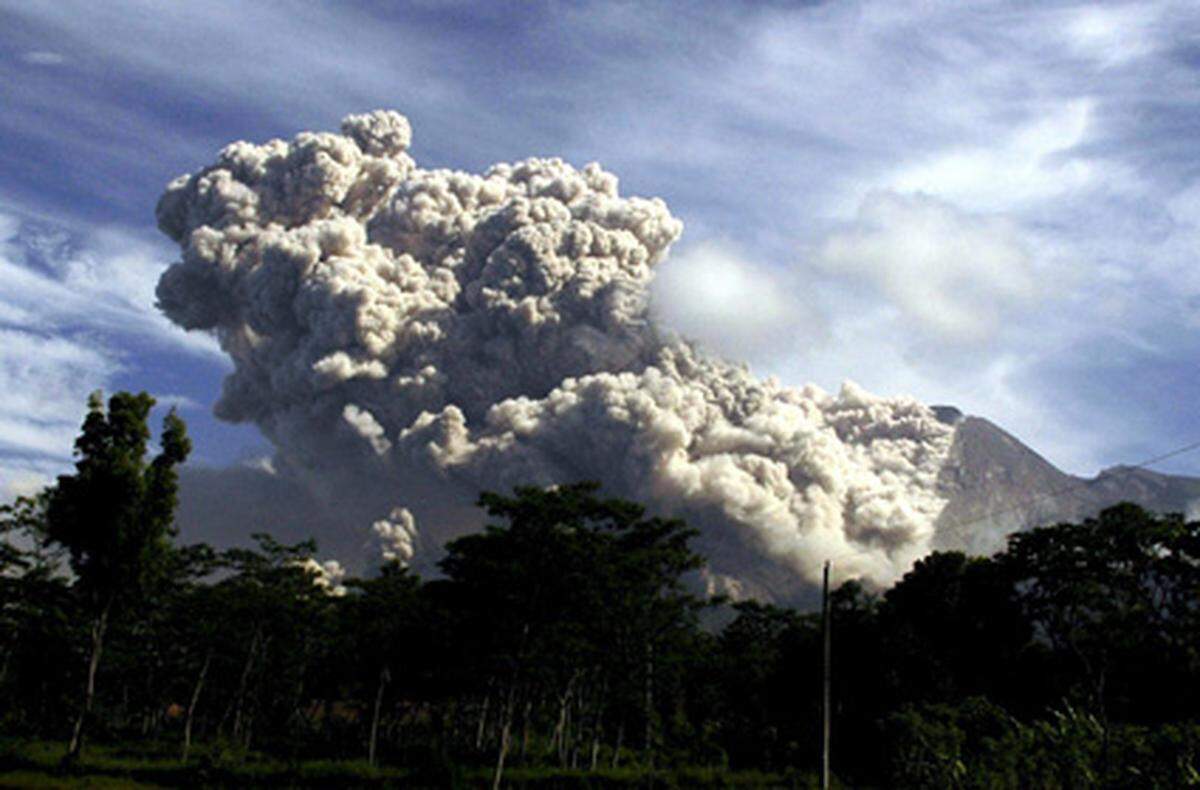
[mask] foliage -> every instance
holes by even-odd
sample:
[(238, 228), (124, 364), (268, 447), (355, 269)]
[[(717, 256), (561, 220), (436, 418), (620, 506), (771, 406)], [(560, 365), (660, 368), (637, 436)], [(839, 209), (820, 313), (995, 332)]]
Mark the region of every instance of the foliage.
[(1023, 723), (983, 698), (971, 698), (957, 705), (936, 704), (908, 707), (888, 718), (886, 738), (890, 746), (889, 782), (896, 787), (987, 788), (1010, 787), (1073, 788), (1077, 787), (1148, 788), (1171, 788), (1200, 785), (1200, 773), (1196, 768), (1197, 749), (1200, 744), (1200, 724), (1170, 724), (1152, 728), (1121, 724), (1108, 730), (1094, 715), (1066, 704), (1029, 723)]
[(1128, 503), (1105, 510), (1097, 518), (1016, 534), (1002, 559), (1024, 618), (1054, 657), (1045, 667), (1057, 675), (1056, 682), (1103, 720), (1111, 716), (1134, 721), (1159, 721), (1190, 714), (1200, 702), (1200, 690), (1193, 681), (1200, 670), (1200, 646), (1195, 639), (1200, 616), (1195, 603), (1200, 597), (1200, 523), (1186, 523), (1180, 514), (1157, 516)]
[(145, 393), (133, 394), (119, 391), (110, 398), (106, 411), (99, 392), (92, 395), (82, 431), (75, 444), (76, 474), (60, 476), (57, 485), (49, 490), (45, 521), (48, 538), (66, 548), (81, 591), (101, 607), (117, 596), (139, 594), (163, 568), (163, 557), (168, 551), (177, 497), (176, 466), (186, 459), (191, 447), (183, 421), (172, 411), (164, 418), (159, 453), (152, 461), (145, 460), (150, 433), (146, 423), (155, 399)]

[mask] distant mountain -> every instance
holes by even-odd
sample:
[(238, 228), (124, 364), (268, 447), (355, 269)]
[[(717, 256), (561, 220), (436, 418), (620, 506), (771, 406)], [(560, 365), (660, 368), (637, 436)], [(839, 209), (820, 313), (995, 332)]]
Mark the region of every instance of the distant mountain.
[(938, 482), (949, 502), (936, 522), (935, 548), (981, 554), (1002, 550), (1008, 533), (1043, 525), (1078, 521), (1120, 501), (1131, 501), (1155, 512), (1186, 512), (1200, 502), (1200, 478), (1167, 475), (1136, 467), (1118, 466), (1105, 470), (1094, 478), (1083, 478), (1062, 472), (1023, 443), (986, 419), (963, 415), (955, 407), (934, 407), (939, 418), (957, 427), (949, 459)]

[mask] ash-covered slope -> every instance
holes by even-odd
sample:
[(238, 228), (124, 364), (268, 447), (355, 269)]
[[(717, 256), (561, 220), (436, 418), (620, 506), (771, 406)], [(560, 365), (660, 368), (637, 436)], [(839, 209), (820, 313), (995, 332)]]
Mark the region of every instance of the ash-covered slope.
[(1200, 478), (1167, 475), (1136, 467), (1116, 466), (1091, 479), (1065, 474), (1007, 432), (982, 417), (965, 417), (951, 407), (934, 407), (940, 418), (956, 426), (950, 453), (939, 479), (942, 494), (949, 502), (936, 521), (934, 548), (960, 550), (977, 554), (993, 553), (1003, 548), (1008, 533), (1043, 525), (1078, 521), (1118, 502), (1131, 501), (1155, 512), (1186, 512), (1200, 497)]

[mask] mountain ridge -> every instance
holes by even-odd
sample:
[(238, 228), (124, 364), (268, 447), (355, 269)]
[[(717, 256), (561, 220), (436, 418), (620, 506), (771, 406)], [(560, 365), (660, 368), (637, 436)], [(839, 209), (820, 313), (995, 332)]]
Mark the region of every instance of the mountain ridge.
[[(1186, 512), (1200, 502), (1200, 478), (1160, 473), (1138, 466), (1120, 465), (1111, 467), (1090, 478), (1065, 473), (1015, 437), (985, 418), (965, 415), (954, 421), (955, 434), (949, 456), (939, 478), (939, 490), (949, 501), (935, 523), (934, 549), (957, 550), (972, 554), (991, 554), (1004, 548), (1009, 533), (1050, 524), (1081, 521), (1116, 503), (1128, 500), (1157, 513)], [(940, 420), (946, 409), (962, 414), (952, 407), (934, 407)]]

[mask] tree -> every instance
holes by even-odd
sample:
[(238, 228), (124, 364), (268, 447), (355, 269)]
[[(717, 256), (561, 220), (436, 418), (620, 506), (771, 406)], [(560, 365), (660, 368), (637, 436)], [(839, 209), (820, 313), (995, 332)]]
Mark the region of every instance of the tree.
[(880, 613), (882, 629), (894, 674), (890, 705), (894, 707), (912, 702), (954, 702), (974, 695), (1005, 699), (1013, 686), (1028, 686), (1027, 681), (1015, 677), (1018, 656), (1032, 635), (1014, 599), (1013, 587), (1001, 564), (989, 558), (970, 557), (958, 552), (935, 552), (919, 561), (885, 594)]
[(752, 600), (733, 605), (738, 616), (721, 631), (718, 641), (720, 702), (717, 712), (722, 741), (731, 764), (739, 767), (750, 766), (769, 769), (815, 762), (819, 732), (815, 726), (820, 708), (819, 687), (810, 681), (821, 663), (821, 635), (819, 618)]
[(95, 683), (109, 621), (114, 609), (143, 590), (163, 569), (173, 534), (173, 516), (177, 501), (177, 466), (185, 460), (191, 448), (184, 423), (173, 410), (164, 418), (158, 454), (149, 463), (146, 458), (150, 432), (146, 422), (155, 401), (149, 394), (114, 393), (105, 408), (99, 391), (89, 398), (87, 416), (75, 445), (76, 473), (59, 477), (57, 485), (50, 490), (46, 516), (48, 538), (67, 549), (78, 589), (90, 620), (87, 678), (66, 760), (77, 760), (95, 697)]
[(360, 676), (365, 698), (369, 697), (371, 714), (368, 742), (368, 763), (376, 764), (379, 729), (383, 716), (385, 696), (390, 688), (398, 683), (413, 696), (420, 690), (413, 686), (413, 674), (403, 670), (415, 662), (413, 654), (420, 651), (418, 635), (421, 625), (421, 580), (398, 562), (394, 561), (383, 566), (376, 578), (347, 580), (346, 585), (350, 592), (340, 603), (339, 619), (347, 633), (341, 640), (353, 648), (347, 652), (353, 657), (353, 674)]
[(164, 712), (168, 703), (177, 699), (186, 700), (181, 753), (181, 763), (188, 760), (197, 708), (215, 655), (215, 636), (226, 610), (215, 585), (204, 581), (223, 568), (221, 555), (208, 544), (199, 543), (171, 550), (167, 558), (167, 572), (140, 601), (135, 614), (140, 620), (141, 632), (136, 652), (143, 665), (149, 660), (151, 665), (146, 674), (147, 686), (154, 677), (154, 664), (164, 665), (163, 678), (146, 701), (147, 711)]
[(647, 518), (641, 505), (596, 496), (597, 484), (583, 483), (549, 489), (517, 488), (511, 498), (487, 492), (479, 500), (490, 516), (507, 521), (450, 543), (441, 566), (448, 580), (430, 584), (454, 614), (461, 655), (478, 656), (478, 664), (464, 669), (462, 677), (475, 679), (482, 694), (476, 743), (481, 745), (487, 721), (494, 722), (496, 753), (494, 787), (500, 783), (519, 710), (523, 733), (541, 712), (554, 729), (549, 744), (561, 763), (575, 765), (584, 753), (595, 767), (607, 724), (616, 724), (614, 755), (619, 753), (627, 719), (641, 719), (646, 752), (654, 745), (656, 689), (664, 685), (670, 649), (694, 624), (694, 612), (703, 604), (685, 591), (681, 577), (703, 562), (687, 545), (694, 532), (678, 519)]
[(263, 532), (250, 536), (258, 544), (256, 549), (232, 548), (222, 554), (222, 563), (231, 574), (216, 585), (214, 593), (221, 606), (220, 642), (239, 652), (236, 688), (221, 722), (230, 721), (232, 739), (248, 749), (256, 728), (268, 733), (284, 731), (289, 723), (303, 718), (302, 707), (306, 680), (330, 614), (333, 593), (338, 591), (323, 584), (315, 558), (317, 544), (313, 539), (284, 545)]
[(24, 577), (35, 567), (37, 542), (44, 530), (46, 496), (33, 497), (18, 497), (14, 503), (0, 506), (0, 685), (5, 680), (9, 662), (21, 633), (21, 604), (26, 586)]
[(47, 493), (19, 498), (11, 504), (0, 506), (0, 702), (0, 721), (25, 734), (55, 728), (57, 714), (67, 703), (59, 693), (62, 678), (70, 676), (72, 665), (67, 660), (76, 606), (63, 569), (62, 551), (48, 542), (46, 535)]
[(1179, 514), (1156, 515), (1127, 502), (1110, 508), (1078, 524), (1062, 524), (1011, 535), (1007, 552), (1001, 558), (1014, 583), (1018, 603), (1036, 635), (1058, 655), (1062, 677), (1082, 679), (1082, 699), (1106, 726), (1110, 715), (1152, 721), (1187, 715), (1196, 708), (1195, 683), (1200, 665), (1195, 642), (1200, 618), (1195, 602), (1200, 594), (1200, 522), (1186, 522)]

